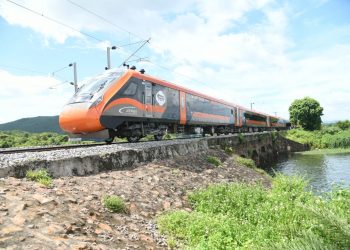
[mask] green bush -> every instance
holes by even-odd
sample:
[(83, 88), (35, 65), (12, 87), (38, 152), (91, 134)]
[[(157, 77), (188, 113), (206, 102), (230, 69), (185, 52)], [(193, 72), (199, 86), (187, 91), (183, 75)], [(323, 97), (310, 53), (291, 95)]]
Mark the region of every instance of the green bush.
[(340, 128), (341, 130), (345, 130), (350, 129), (350, 122), (349, 120), (345, 120), (343, 121), (339, 121), (334, 125)]
[(110, 211), (114, 213), (120, 213), (124, 212), (125, 213), (127, 211), (126, 206), (124, 202), (121, 198), (117, 196), (112, 195), (110, 196), (105, 196), (103, 200), (104, 206)]
[(250, 168), (254, 168), (256, 167), (255, 162), (251, 159), (240, 157), (239, 156), (235, 158), (235, 161), (239, 164)]
[(221, 162), (220, 159), (214, 156), (208, 156), (207, 159), (208, 162), (218, 167), (220, 164), (221, 166)]
[(26, 175), (26, 179), (27, 178), (30, 180), (38, 182), (46, 186), (51, 186), (52, 184), (52, 178), (48, 173), (46, 169), (41, 169), (37, 170), (31, 170), (27, 171)]
[(19, 131), (11, 131), (7, 132), (0, 132), (0, 136), (1, 140), (0, 144), (0, 148), (19, 147), (35, 146), (50, 145), (57, 145), (66, 144), (68, 141), (68, 136), (54, 133), (47, 132), (43, 133), (31, 133)]
[(329, 127), (324, 127), (320, 130), (311, 131), (307, 131), (300, 129), (294, 129), (287, 132), (286, 136), (288, 139), (296, 141), (301, 143), (308, 144), (313, 148), (346, 148), (350, 147), (350, 129), (342, 130), (337, 127), (333, 126), (327, 126)]
[(305, 190), (307, 183), (298, 177), (286, 177), (279, 174), (273, 181), (272, 189), (266, 189), (260, 185), (252, 185), (239, 183), (215, 185), (202, 190), (196, 191), (189, 195), (189, 200), (193, 208), (193, 212), (181, 211), (168, 212), (158, 217), (157, 222), (161, 232), (176, 239), (191, 249), (350, 249), (350, 188), (336, 190), (324, 198), (317, 196)]

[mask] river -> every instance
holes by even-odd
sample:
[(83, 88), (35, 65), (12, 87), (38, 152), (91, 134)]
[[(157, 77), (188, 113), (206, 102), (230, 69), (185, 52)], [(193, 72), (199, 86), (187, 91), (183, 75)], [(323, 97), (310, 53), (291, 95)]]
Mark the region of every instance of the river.
[(288, 175), (300, 175), (309, 181), (311, 189), (316, 193), (320, 194), (331, 189), (334, 184), (345, 186), (350, 186), (350, 153), (346, 154), (317, 154), (311, 155), (293, 154), (286, 158), (280, 160), (268, 170), (269, 173), (278, 172)]

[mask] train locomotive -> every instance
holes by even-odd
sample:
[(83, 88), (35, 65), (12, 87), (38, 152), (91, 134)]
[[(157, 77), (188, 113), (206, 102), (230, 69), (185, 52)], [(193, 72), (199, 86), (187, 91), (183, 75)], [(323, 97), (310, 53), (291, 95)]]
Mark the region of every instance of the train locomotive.
[(149, 134), (154, 135), (155, 140), (161, 140), (166, 133), (186, 133), (191, 134), (195, 133), (205, 135), (224, 134), (242, 132), (256, 132), (260, 131), (288, 129), (291, 125), (288, 121), (278, 117), (250, 110), (241, 106), (223, 101), (145, 74), (144, 70), (136, 71), (135, 66), (130, 69), (120, 68), (108, 70), (86, 82), (69, 101), (64, 107), (59, 117), (59, 126), (73, 137), (102, 139), (111, 143), (115, 137), (127, 138), (129, 142), (136, 142), (143, 137)]

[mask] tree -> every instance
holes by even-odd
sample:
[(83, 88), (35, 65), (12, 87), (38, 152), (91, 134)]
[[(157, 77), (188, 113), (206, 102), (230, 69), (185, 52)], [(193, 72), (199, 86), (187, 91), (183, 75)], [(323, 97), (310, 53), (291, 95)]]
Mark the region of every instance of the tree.
[(349, 120), (345, 120), (343, 121), (338, 121), (335, 125), (340, 128), (340, 129), (345, 130), (350, 128), (350, 122)]
[(321, 117), (323, 114), (323, 109), (318, 101), (312, 98), (308, 97), (304, 97), (303, 99), (298, 99), (293, 101), (289, 108), (290, 118), (291, 123), (294, 125), (300, 126), (306, 130), (311, 130), (320, 129), (322, 120), (321, 121)]

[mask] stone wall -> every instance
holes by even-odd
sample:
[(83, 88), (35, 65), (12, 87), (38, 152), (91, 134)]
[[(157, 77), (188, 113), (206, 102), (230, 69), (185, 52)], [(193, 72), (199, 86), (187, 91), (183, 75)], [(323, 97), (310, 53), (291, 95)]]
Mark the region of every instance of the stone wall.
[(246, 158), (252, 158), (255, 162), (257, 166), (265, 166), (271, 163), (275, 162), (280, 155), (288, 154), (294, 152), (306, 151), (309, 150), (309, 146), (287, 139), (281, 136), (277, 133), (271, 132), (265, 132), (261, 133), (253, 133), (247, 134), (235, 135), (228, 137), (218, 137), (208, 138), (208, 146), (216, 146), (218, 145), (222, 148), (231, 147), (234, 152), (239, 155)]
[(114, 151), (109, 149), (107, 153), (102, 153), (94, 154), (92, 149), (91, 155), (66, 157), (58, 160), (50, 160), (50, 156), (51, 152), (47, 152), (47, 159), (36, 159), (28, 156), (27, 159), (17, 164), (9, 164), (8, 166), (0, 168), (0, 177), (11, 176), (20, 177), (24, 177), (28, 169), (46, 168), (53, 177), (79, 175), (79, 176), (93, 174), (103, 171), (110, 170), (114, 170), (131, 167), (137, 164), (150, 162), (157, 159), (165, 159), (174, 157), (179, 155), (183, 156), (206, 152), (211, 147), (219, 147), (223, 149), (231, 147), (234, 152), (244, 157), (251, 158), (256, 162), (257, 166), (262, 166), (274, 161), (280, 154), (284, 154), (292, 152), (309, 150), (307, 146), (286, 139), (275, 133), (262, 132), (264, 133), (256, 133), (240, 135), (232, 135), (185, 140), (164, 141), (155, 143), (149, 142), (146, 144), (137, 143), (130, 147), (129, 145)]

